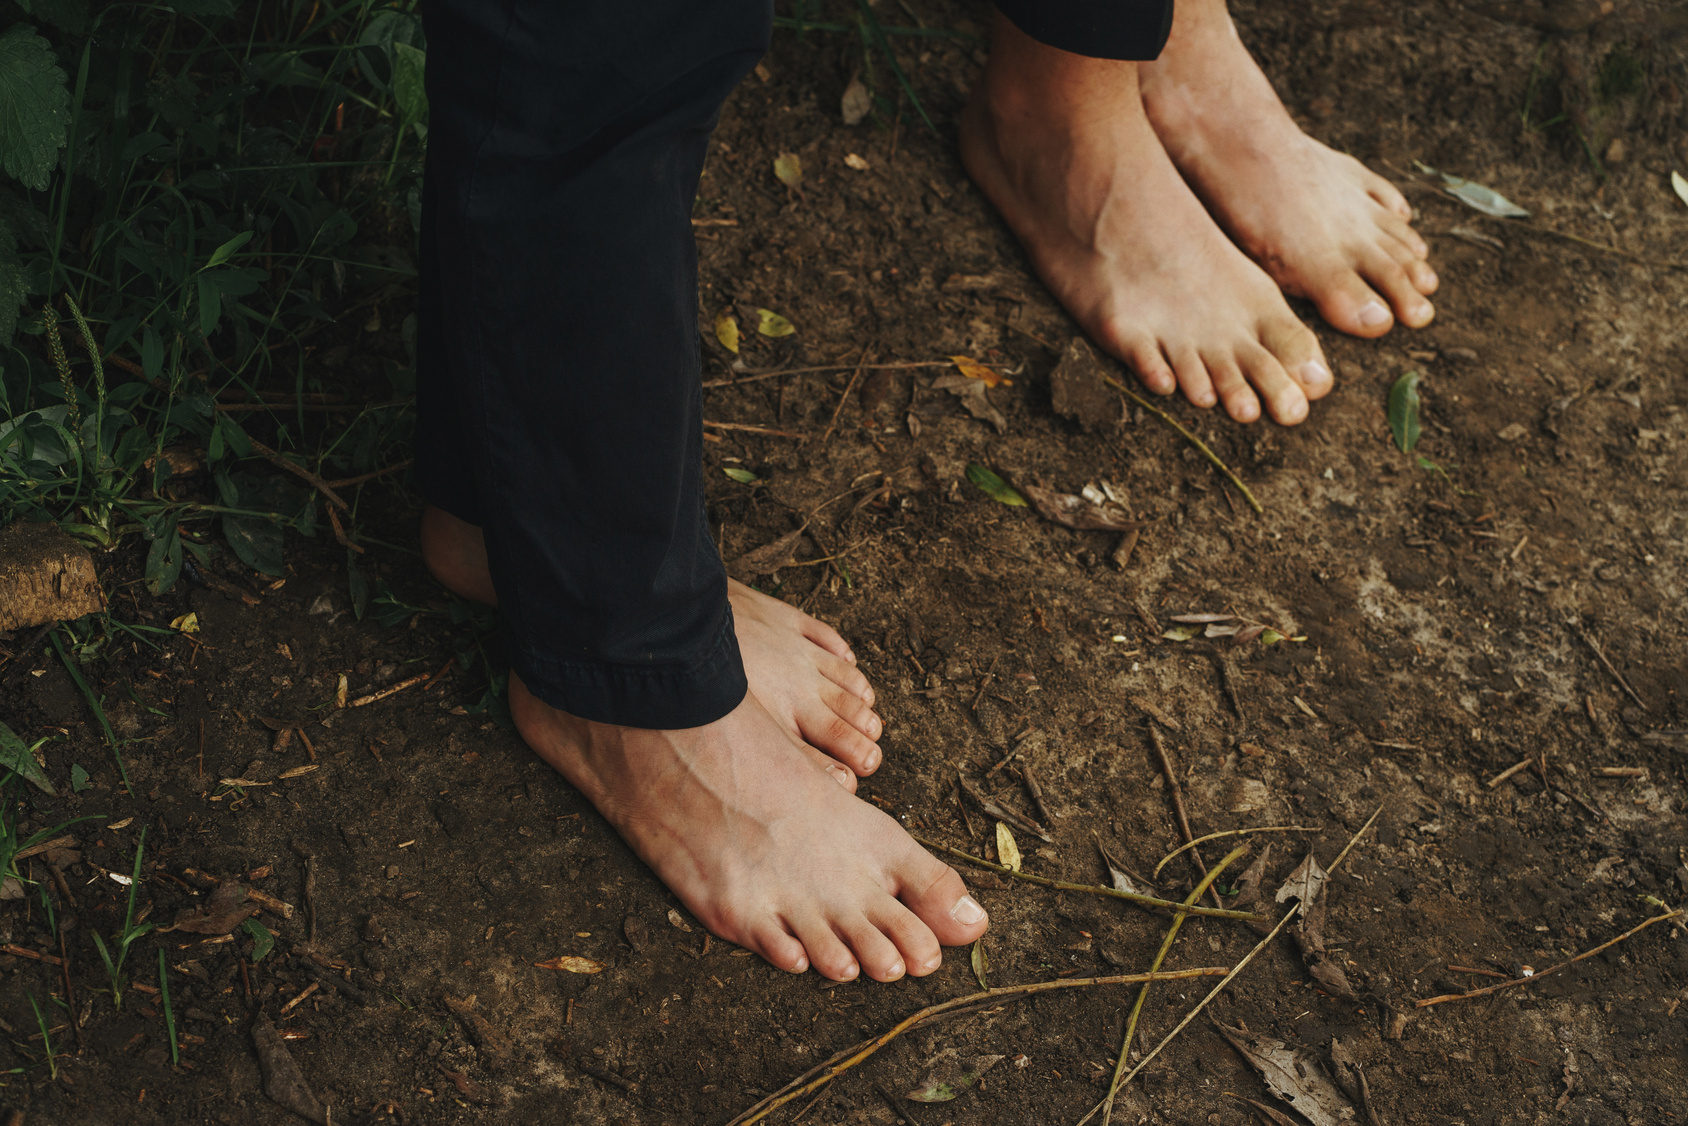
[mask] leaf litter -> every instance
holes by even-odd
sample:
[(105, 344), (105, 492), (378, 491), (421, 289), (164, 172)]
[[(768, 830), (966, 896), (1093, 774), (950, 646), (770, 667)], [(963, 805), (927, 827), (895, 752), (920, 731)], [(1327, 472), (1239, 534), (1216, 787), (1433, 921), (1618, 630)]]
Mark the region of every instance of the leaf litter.
[(1354, 1120), (1355, 1112), (1317, 1058), (1305, 1049), (1294, 1047), (1281, 1040), (1214, 1021), (1215, 1027), (1236, 1050), (1259, 1072), (1272, 1093), (1289, 1104), (1315, 1126), (1344, 1126)]
[(982, 379), (960, 374), (951, 374), (938, 377), (932, 384), (933, 389), (948, 391), (974, 418), (988, 422), (1001, 434), (1005, 434), (1008, 428), (1007, 419), (990, 401), (986, 393), (990, 385)]
[(1295, 925), (1291, 931), (1310, 975), (1330, 992), (1346, 999), (1356, 999), (1356, 995), (1339, 961), (1328, 952), (1325, 931), (1327, 905), (1328, 873), (1319, 865), (1311, 849), (1306, 857), (1287, 879), (1277, 893), (1276, 902), (1283, 903), (1292, 898), (1300, 900), (1301, 908)]
[(1026, 499), (993, 471), (983, 465), (969, 464), (965, 472), (968, 480), (992, 499), (1004, 505), (1015, 507), (1028, 507)]
[(1495, 218), (1528, 218), (1531, 213), (1486, 186), (1433, 168), (1420, 162), (1415, 162), (1420, 171), (1440, 178), (1447, 193), (1477, 211)]
[(265, 1096), (279, 1106), (310, 1121), (326, 1126), (329, 1122), (328, 1110), (311, 1089), (298, 1065), (286, 1048), (280, 1036), (268, 1017), (260, 1013), (252, 1025), (253, 1041), (263, 1079)]
[(912, 1101), (927, 1103), (945, 1102), (953, 1100), (978, 1081), (980, 1077), (1006, 1057), (1002, 1055), (985, 1055), (961, 1058), (953, 1048), (944, 1050), (928, 1063), (926, 1072), (920, 1080), (917, 1087), (905, 1096)]
[[(1100, 504), (1086, 495), (1066, 494), (1022, 483), (1019, 490), (1031, 501), (1036, 511), (1047, 520), (1075, 530), (1093, 530), (1123, 532), (1135, 531), (1147, 526), (1148, 522), (1135, 520), (1125, 510), (1104, 497)], [(1095, 486), (1086, 486), (1087, 492)]]

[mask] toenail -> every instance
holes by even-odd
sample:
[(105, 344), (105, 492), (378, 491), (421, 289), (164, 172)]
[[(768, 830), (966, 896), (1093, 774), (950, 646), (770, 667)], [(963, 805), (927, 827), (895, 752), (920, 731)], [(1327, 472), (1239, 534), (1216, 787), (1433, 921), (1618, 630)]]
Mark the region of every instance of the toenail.
[(843, 969), (842, 980), (853, 980), (858, 976), (860, 971), (858, 966), (852, 963)]
[(843, 767), (839, 766), (833, 766), (827, 768), (829, 772), (841, 786), (848, 788), (850, 772)]
[(986, 916), (986, 912), (979, 903), (970, 896), (964, 895), (954, 906), (950, 912), (951, 918), (963, 925), (972, 925), (984, 920)]
[(933, 957), (923, 964), (923, 968), (926, 972), (930, 972), (934, 971), (940, 967), (942, 963), (942, 954)]
[(1375, 327), (1389, 323), (1391, 315), (1386, 307), (1377, 301), (1372, 301), (1363, 306), (1358, 312), (1357, 317), (1362, 326)]
[(1323, 364), (1317, 361), (1309, 361), (1301, 367), (1300, 374), (1303, 385), (1314, 386), (1326, 384), (1332, 381), (1331, 373)]
[(893, 980), (902, 977), (906, 973), (906, 969), (903, 963), (899, 961), (888, 968), (887, 973), (888, 978)]

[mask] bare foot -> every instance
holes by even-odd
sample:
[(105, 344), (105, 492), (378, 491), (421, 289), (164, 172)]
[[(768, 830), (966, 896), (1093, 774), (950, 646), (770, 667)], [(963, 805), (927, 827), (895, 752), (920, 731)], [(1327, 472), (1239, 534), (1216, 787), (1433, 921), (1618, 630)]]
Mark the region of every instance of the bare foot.
[(988, 66), (962, 117), (961, 154), (968, 171), (1022, 241), (1043, 281), (1094, 340), (1131, 365), (1148, 388), (1163, 395), (1179, 389), (1198, 407), (1220, 404), (1238, 421), (1254, 421), (1264, 408), (1280, 424), (1300, 423), (1308, 416), (1309, 402), (1329, 392), (1333, 381), (1315, 337), (1292, 313), (1277, 285), (1223, 234), (1182, 178), (1149, 123), (1137, 85), (1138, 63), (1083, 58), (1038, 43), (998, 15)]
[[(836, 631), (792, 606), (730, 580), (729, 593), (739, 645), (751, 691), (795, 739), (837, 761), (821, 763), (832, 768), (841, 762), (849, 769), (838, 779), (853, 791), (856, 776), (870, 774), (880, 765), (883, 755), (876, 741), (885, 726), (873, 709), (874, 693), (848, 645)], [(430, 506), (421, 520), (423, 556), (435, 578), (459, 596), (489, 605), (497, 605), (480, 528)]]
[(630, 729), (582, 721), (537, 701), (512, 674), (510, 696), (513, 719), (527, 743), (586, 795), (657, 875), (714, 934), (759, 953), (776, 967), (799, 973), (811, 966), (831, 980), (851, 980), (863, 972), (879, 981), (930, 974), (942, 963), (940, 946), (970, 943), (986, 930), (987, 916), (954, 871), (918, 846), (891, 817), (844, 791), (811, 766), (802, 747), (751, 693), (726, 717), (703, 727), (674, 731)]
[(1311, 299), (1329, 324), (1361, 338), (1385, 334), (1396, 319), (1415, 329), (1430, 323), (1435, 311), (1425, 296), (1435, 291), (1439, 280), (1426, 261), (1428, 246), (1410, 226), (1411, 208), (1398, 190), (1352, 158), (1311, 139), (1298, 128), (1239, 39), (1222, 0), (1179, 0), (1168, 45), (1158, 61), (1140, 66), (1140, 89), (1150, 122), (1172, 160), (1226, 230), (1290, 294)]

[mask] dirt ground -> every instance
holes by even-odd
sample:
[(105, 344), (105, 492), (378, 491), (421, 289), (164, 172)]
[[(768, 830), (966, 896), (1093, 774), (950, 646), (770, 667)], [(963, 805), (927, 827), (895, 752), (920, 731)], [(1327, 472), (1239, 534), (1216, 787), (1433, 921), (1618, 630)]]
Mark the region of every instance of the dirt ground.
[[(1255, 516), (1178, 435), (1137, 409), (1091, 432), (1053, 413), (1048, 375), (1073, 332), (957, 163), (953, 121), (984, 55), (970, 40), (903, 40), (898, 51), (939, 132), (927, 133), (905, 100), (880, 124), (842, 125), (838, 99), (862, 56), (855, 36), (777, 31), (772, 55), (727, 106), (697, 208), (704, 314), (773, 308), (798, 327), (778, 341), (747, 333), (746, 367), (847, 366), (706, 391), (708, 419), (802, 433), (807, 441), (727, 430), (707, 446), (713, 520), (730, 566), (815, 516), (788, 565), (753, 581), (839, 626), (879, 689), (887, 762), (861, 791), (914, 829), (975, 853), (992, 848), (987, 819), (957, 806), (956, 771), (1035, 817), (1020, 782), (984, 772), (1015, 744), (1044, 783), (1054, 845), (1020, 834), (1028, 871), (1088, 884), (1107, 881), (1096, 840), (1141, 874), (1181, 840), (1144, 720), (1163, 712), (1195, 833), (1292, 822), (1318, 831), (1275, 838), (1268, 891), (1312, 848), (1325, 864), (1380, 804), (1384, 813), (1329, 890), (1329, 939), (1358, 999), (1320, 988), (1287, 938), (1269, 947), (1207, 1011), (1324, 1055), (1336, 1038), (1364, 1065), (1378, 1123), (1658, 1125), (1688, 1118), (1688, 931), (1660, 925), (1535, 986), (1422, 1010), (1415, 1000), (1507, 978), (1597, 945), (1688, 894), (1688, 647), (1682, 611), (1688, 574), (1688, 271), (1688, 212), (1668, 184), (1685, 160), (1682, 6), (1628, 3), (1590, 29), (1577, 4), (1239, 4), (1241, 31), (1307, 129), (1407, 186), (1443, 281), (1434, 325), (1366, 344), (1319, 328), (1340, 379), (1308, 424), (1290, 431), (1169, 406), (1250, 484), (1266, 511)], [(963, 949), (928, 979), (828, 987), (707, 939), (591, 808), (498, 722), (480, 661), (361, 708), (333, 706), (342, 675), (353, 699), (440, 668), (483, 635), (426, 576), (414, 551), (418, 501), (396, 477), (364, 487), (370, 569), (417, 611), (387, 627), (352, 615), (341, 549), (293, 541), (285, 584), (228, 568), (246, 601), (186, 581), (156, 602), (141, 594), (138, 547), (101, 561), (116, 616), (162, 625), (191, 609), (202, 629), (155, 650), (114, 644), (88, 674), (121, 738), (135, 794), (124, 795), (98, 725), (50, 649), (19, 652), (0, 672), (0, 709), (26, 739), (65, 732), (45, 750), (55, 780), (83, 765), (93, 788), (57, 801), (30, 796), (29, 829), (80, 816), (65, 931), (81, 1039), (52, 1004), (60, 1077), (49, 1081), (28, 997), (63, 996), (56, 966), (0, 954), (0, 1010), (5, 1104), (44, 1124), (293, 1122), (263, 1094), (249, 1014), (300, 1034), (286, 1045), (336, 1123), (721, 1123), (819, 1061), (925, 1005), (978, 989)], [(907, 1036), (830, 1087), (804, 1116), (810, 1123), (1075, 1123), (1102, 1095), (1134, 993), (1100, 986), (1005, 1004)], [(991, 985), (1139, 970), (1157, 949), (1166, 919), (1113, 901), (967, 874), (992, 918)], [(157, 947), (168, 959), (182, 1063), (172, 1068), (159, 1000), (136, 987), (115, 1013), (88, 933), (116, 930), (138, 829), (148, 827), (141, 900), (161, 925), (197, 901), (187, 868), (241, 879), (301, 910), (259, 918), (279, 936), (272, 954), (176, 931), (139, 940), (128, 965), (136, 982), (157, 987)], [(1119, 1122), (1245, 1123), (1271, 1095), (1203, 1016), (1124, 1095)], [(1071, 531), (989, 499), (963, 476), (970, 463), (1069, 493), (1105, 478), (1149, 524), (1122, 570), (1113, 533)], [(968, 353), (1016, 373), (990, 395), (1007, 432), (967, 415), (923, 367), (852, 375), (862, 348), (886, 363)], [(1478, 180), (1533, 210), (1532, 223), (1630, 252), (1620, 255), (1483, 217), (1429, 188), (1414, 161)], [(947, 1049), (1009, 1057), (953, 1103), (890, 1105)], [(1174, 614), (1229, 611), (1307, 640), (1274, 645), (1163, 639)], [(1385, 412), (1390, 385), (1407, 370), (1424, 372), (1426, 469), (1392, 445)], [(1168, 965), (1230, 965), (1259, 939), (1238, 922), (1191, 919)], [(982, 36), (985, 9), (912, 0), (880, 12)], [(1178, 982), (1150, 993), (1143, 1040), (1156, 1044), (1205, 989)], [(348, 325), (348, 381), (401, 353), (394, 329), (368, 334)], [(8, 942), (56, 953), (37, 900), (0, 908)], [(800, 199), (773, 178), (773, 156), (790, 150), (806, 168)], [(607, 963), (595, 976), (535, 967), (561, 954)], [(729, 355), (706, 339), (706, 379), (730, 379)], [(1158, 888), (1180, 899), (1191, 873), (1175, 861)], [(1501, 783), (1488, 780), (1528, 755), (1547, 762)], [(479, 1029), (444, 1001), (473, 998)], [(881, 59), (878, 91), (899, 104)]]

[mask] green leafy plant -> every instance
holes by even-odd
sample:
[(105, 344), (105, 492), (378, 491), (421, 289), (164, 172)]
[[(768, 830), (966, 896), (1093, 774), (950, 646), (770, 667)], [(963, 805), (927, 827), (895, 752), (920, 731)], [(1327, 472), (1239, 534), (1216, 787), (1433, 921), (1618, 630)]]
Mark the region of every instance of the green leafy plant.
[(253, 949), (249, 960), (254, 964), (260, 962), (273, 948), (275, 940), (272, 932), (256, 919), (249, 918), (242, 923), (242, 930), (253, 939)]
[(25, 991), (34, 1012), (43, 1042), (46, 1058), (52, 1079), (57, 1080), (57, 1070), (55, 1054), (53, 1050), (49, 1025), (45, 1014), (39, 1005), (32, 991)]
[(1400, 450), (1410, 453), (1416, 445), (1422, 432), (1421, 417), (1421, 397), (1418, 390), (1423, 377), (1419, 371), (1409, 371), (1400, 377), (1392, 387), (1389, 398), (1388, 420), (1395, 443)]
[(1004, 505), (1015, 507), (1028, 507), (1025, 498), (1004, 481), (1001, 477), (987, 467), (976, 464), (969, 464), (966, 470), (967, 479), (992, 499)]
[(97, 951), (106, 970), (115, 1008), (120, 1009), (123, 990), (123, 966), (132, 944), (153, 928), (152, 922), (136, 925), (134, 917), (136, 897), (140, 884), (143, 851), (146, 831), (143, 826), (137, 842), (127, 901), (121, 928), (112, 938), (112, 946), (108, 947), (103, 938), (96, 932), (91, 932)]

